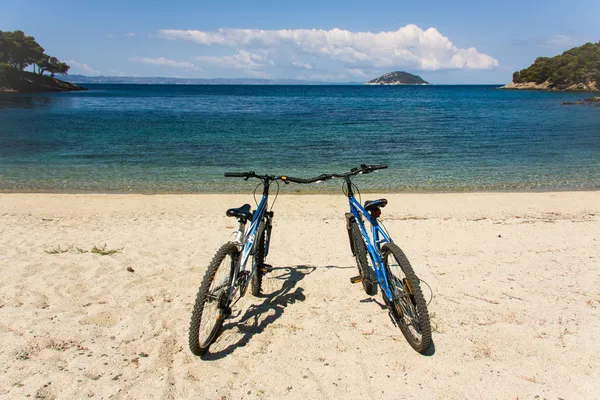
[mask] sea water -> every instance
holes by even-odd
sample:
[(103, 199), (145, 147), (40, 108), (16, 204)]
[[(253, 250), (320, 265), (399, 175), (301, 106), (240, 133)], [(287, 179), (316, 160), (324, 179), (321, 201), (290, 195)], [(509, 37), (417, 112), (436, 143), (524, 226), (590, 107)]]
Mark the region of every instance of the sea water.
[[(362, 164), (388, 164), (390, 169), (356, 178), (356, 182), (363, 191), (489, 191), (586, 190), (600, 188), (600, 106), (562, 104), (584, 98), (586, 94), (499, 90), (497, 86), (281, 86), (222, 85), (89, 85), (90, 91), (25, 95), (0, 94), (0, 192), (82, 192), (193, 193), (246, 191), (254, 185), (242, 179), (224, 179), (223, 172), (255, 171), (260, 173), (308, 177), (324, 173), (340, 173)], [(331, 181), (324, 184), (307, 186), (285, 185), (288, 191), (315, 192), (335, 192), (340, 190), (341, 181)]]

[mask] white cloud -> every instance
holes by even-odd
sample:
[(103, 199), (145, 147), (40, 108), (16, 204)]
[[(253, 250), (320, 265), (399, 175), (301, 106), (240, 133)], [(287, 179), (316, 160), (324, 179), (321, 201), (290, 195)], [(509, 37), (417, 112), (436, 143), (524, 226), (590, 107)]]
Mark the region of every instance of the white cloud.
[(547, 47), (565, 47), (570, 46), (574, 42), (572, 38), (570, 36), (562, 35), (556, 35), (545, 38), (543, 41), (543, 45)]
[(193, 64), (188, 62), (182, 62), (169, 59), (164, 57), (154, 58), (144, 57), (146, 58), (140, 58), (130, 59), (133, 61), (140, 62), (146, 64), (160, 66), (166, 66), (176, 68), (180, 68), (192, 70), (200, 69)]
[(265, 71), (251, 70), (253, 71), (248, 71), (248, 74), (254, 77), (259, 78), (267, 79), (271, 77), (271, 74)]
[(347, 78), (346, 74), (340, 73), (334, 73), (321, 72), (317, 73), (313, 73), (307, 77), (303, 77), (299, 79), (305, 79), (321, 81), (337, 81), (342, 80)]
[(312, 64), (308, 63), (303, 63), (294, 61), (293, 63), (292, 61), (292, 65), (296, 67), (309, 70), (313, 69), (313, 68)]
[(194, 58), (201, 62), (225, 68), (231, 68), (249, 70), (256, 70), (264, 67), (266, 58), (264, 54), (253, 53), (243, 50), (239, 50), (238, 53), (230, 56), (199, 56)]
[(346, 71), (352, 75), (355, 76), (361, 77), (365, 77), (369, 76), (363, 71), (365, 70), (358, 68), (347, 68)]
[(544, 37), (525, 39), (520, 39), (512, 41), (514, 44), (520, 46), (530, 46), (550, 48), (565, 48), (574, 46), (578, 44), (582, 40), (570, 36), (564, 35), (558, 34), (560, 35), (555, 35)]
[[(260, 50), (269, 55), (277, 57), (311, 56), (344, 63), (345, 67), (352, 69), (363, 68), (392, 68), (403, 67), (421, 70), (458, 69), (492, 69), (498, 66), (498, 61), (490, 56), (479, 52), (474, 48), (465, 49), (456, 47), (450, 40), (434, 28), (424, 30), (415, 25), (406, 25), (398, 30), (378, 33), (364, 32), (354, 32), (335, 28), (330, 30), (312, 29), (261, 30), (255, 29), (220, 29), (216, 31), (182, 30), (164, 29), (159, 31), (158, 36), (173, 40), (187, 40), (203, 45), (232, 47), (238, 49), (238, 55), (221, 57), (221, 59), (241, 57), (244, 52)], [(203, 56), (206, 62), (213, 56)]]
[(132, 32), (128, 32), (124, 34), (124, 36), (129, 37), (135, 37), (136, 35), (136, 34)]
[(101, 72), (84, 63), (80, 63), (74, 60), (70, 60), (66, 61), (66, 63), (67, 64), (73, 69), (73, 68), (81, 70), (86, 73), (96, 75), (101, 75)]

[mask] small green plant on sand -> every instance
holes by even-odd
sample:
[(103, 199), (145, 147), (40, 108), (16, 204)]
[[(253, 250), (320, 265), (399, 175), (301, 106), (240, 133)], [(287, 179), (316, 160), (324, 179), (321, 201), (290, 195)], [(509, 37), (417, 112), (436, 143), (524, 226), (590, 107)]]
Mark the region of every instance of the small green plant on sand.
[(61, 254), (71, 252), (80, 254), (91, 253), (102, 255), (111, 255), (122, 252), (123, 248), (108, 249), (106, 244), (100, 247), (95, 245), (93, 247), (90, 251), (83, 248), (76, 247), (72, 244), (66, 247), (57, 246), (49, 248), (44, 250), (47, 254)]
[(48, 254), (59, 254), (66, 253), (72, 250), (73, 249), (73, 245), (71, 245), (65, 248), (62, 248), (60, 245), (55, 247), (43, 250)]
[(118, 253), (122, 251), (122, 248), (116, 249), (107, 249), (107, 247), (105, 243), (103, 247), (94, 246), (91, 250), (92, 253), (102, 255), (110, 255)]

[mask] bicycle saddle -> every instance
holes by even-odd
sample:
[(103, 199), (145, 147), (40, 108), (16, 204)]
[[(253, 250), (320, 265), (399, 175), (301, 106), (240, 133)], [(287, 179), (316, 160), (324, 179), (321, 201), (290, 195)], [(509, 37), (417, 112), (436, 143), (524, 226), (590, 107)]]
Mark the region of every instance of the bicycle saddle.
[(378, 199), (376, 200), (368, 200), (364, 203), (364, 207), (366, 211), (370, 211), (376, 208), (384, 207), (387, 205), (388, 201), (387, 199)]
[(252, 216), (251, 207), (249, 204), (244, 204), (244, 205), (238, 208), (234, 208), (228, 209), (225, 214), (229, 217), (233, 217), (242, 218), (248, 220), (252, 220)]

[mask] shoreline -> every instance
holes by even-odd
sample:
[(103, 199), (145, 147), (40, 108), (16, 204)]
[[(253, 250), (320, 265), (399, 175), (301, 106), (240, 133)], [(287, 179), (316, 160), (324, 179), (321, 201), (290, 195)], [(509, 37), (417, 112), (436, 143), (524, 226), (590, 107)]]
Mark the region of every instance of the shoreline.
[(600, 88), (596, 87), (596, 85), (587, 85), (582, 83), (578, 84), (573, 84), (567, 87), (560, 88), (556, 87), (552, 87), (549, 81), (541, 83), (531, 82), (527, 82), (517, 83), (511, 82), (502, 86), (496, 89), (509, 90), (522, 90), (545, 91), (549, 92), (572, 93), (596, 93), (600, 92)]
[[(119, 196), (171, 196), (193, 196), (230, 195), (241, 195), (248, 194), (252, 195), (255, 187), (249, 187), (248, 190), (230, 191), (192, 192), (180, 191), (160, 192), (145, 192), (141, 191), (137, 192), (101, 191), (38, 191), (34, 190), (30, 191), (8, 191), (0, 189), (0, 195), (57, 195), (80, 196), (90, 195), (93, 196), (108, 196), (112, 195)], [(444, 190), (426, 191), (410, 190), (398, 191), (394, 190), (364, 189), (359, 188), (361, 194), (420, 195), (457, 194), (457, 195), (468, 194), (524, 194), (553, 193), (583, 193), (588, 192), (592, 193), (600, 191), (600, 187), (590, 188), (570, 188), (560, 189), (556, 188), (546, 189), (533, 189), (527, 190), (519, 189), (509, 190), (505, 189), (493, 190), (486, 189), (474, 190)], [(324, 195), (328, 196), (342, 194), (341, 189), (337, 190), (314, 190), (304, 189), (306, 186), (297, 183), (298, 189), (287, 189), (286, 192), (280, 192), (279, 196), (314, 196)], [(278, 188), (270, 188), (270, 196), (274, 196)], [(257, 196), (261, 194), (261, 188), (257, 192)]]

